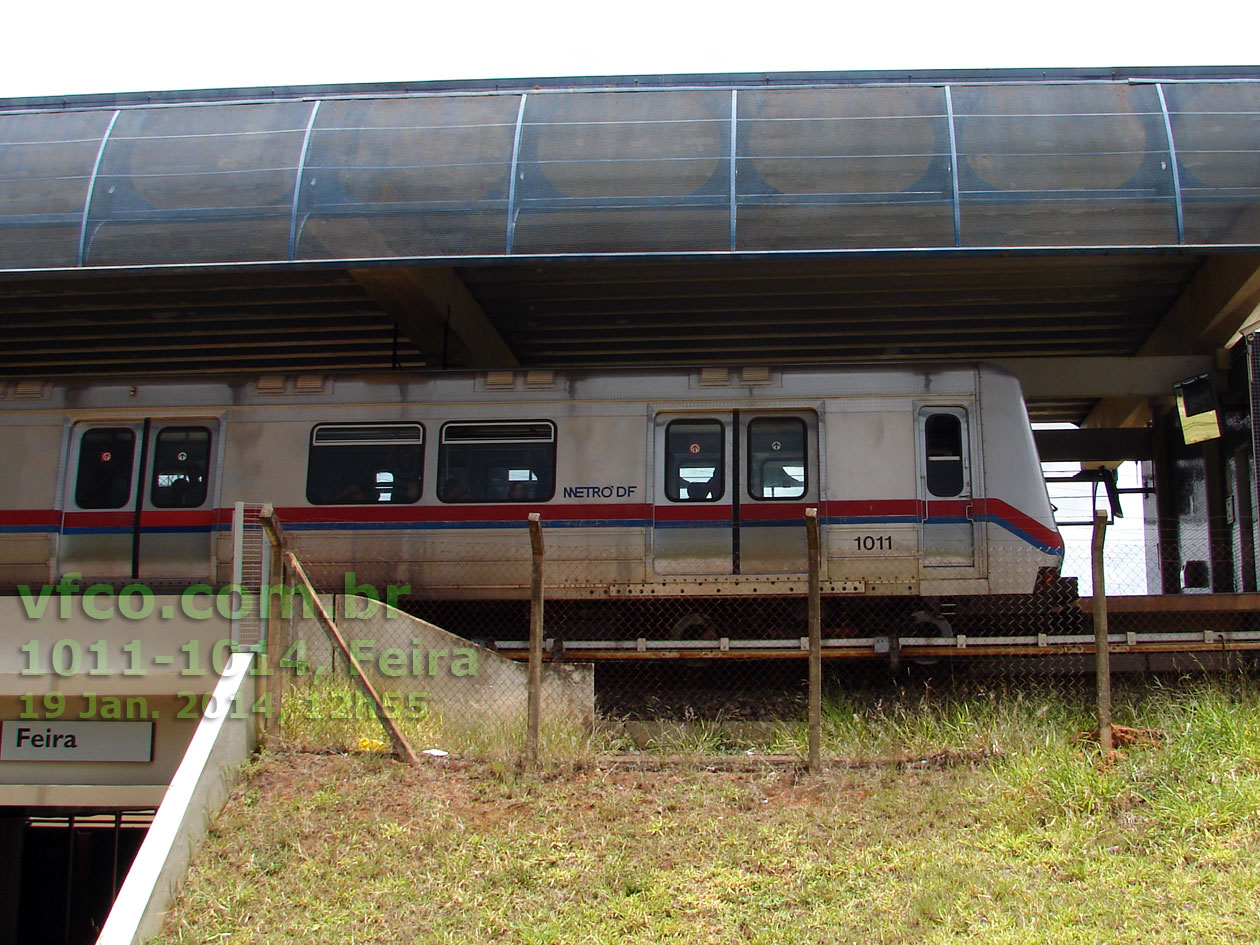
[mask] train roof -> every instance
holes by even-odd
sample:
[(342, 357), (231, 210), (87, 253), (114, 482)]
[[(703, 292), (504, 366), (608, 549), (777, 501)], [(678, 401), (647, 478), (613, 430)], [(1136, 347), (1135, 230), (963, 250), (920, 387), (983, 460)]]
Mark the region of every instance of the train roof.
[(572, 370), (406, 371), (354, 374), (284, 374), (183, 378), (161, 376), (124, 379), (113, 377), (11, 382), (3, 386), (0, 409), (10, 410), (59, 408), (69, 410), (171, 406), (216, 408), (247, 404), (399, 404), (504, 401), (714, 401), (792, 398), (975, 395), (982, 376), (1013, 378), (1004, 368), (978, 363), (839, 366), (642, 368)]

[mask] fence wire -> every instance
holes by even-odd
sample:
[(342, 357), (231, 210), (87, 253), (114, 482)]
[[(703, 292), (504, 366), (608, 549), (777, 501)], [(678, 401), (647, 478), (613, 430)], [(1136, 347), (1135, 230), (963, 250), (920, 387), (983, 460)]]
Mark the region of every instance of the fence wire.
[[(544, 681), (542, 695), (542, 755), (553, 759), (614, 750), (706, 754), (734, 751), (805, 758), (809, 664), (807, 583), (802, 574), (660, 582), (651, 594), (589, 581), (588, 560), (563, 542), (548, 547), (544, 568)], [(889, 739), (935, 721), (997, 711), (1005, 704), (1069, 706), (1088, 722), (1094, 700), (1094, 630), (1088, 550), (1070, 549), (1064, 574), (1045, 567), (1045, 557), (1023, 541), (991, 539), (964, 574), (915, 566), (915, 578), (932, 581), (930, 595), (894, 584), (904, 561), (868, 562), (867, 573), (891, 578), (883, 588), (834, 580), (846, 563), (824, 560), (821, 612), (824, 758), (839, 758), (911, 747)], [(525, 750), (531, 542), (523, 527), (504, 536), (432, 542), (407, 559), (363, 556), (362, 550), (299, 538), (292, 547), (399, 729), (416, 750), (519, 760)], [(1111, 667), (1120, 692), (1210, 672), (1255, 673), (1260, 652), (1260, 616), (1247, 596), (1211, 592), (1230, 575), (1231, 587), (1242, 587), (1233, 550), (1181, 537), (1162, 562), (1157, 547), (1121, 539), (1107, 546), (1105, 556)], [(283, 736), (301, 748), (387, 751), (381, 725), (315, 614), (298, 606), (283, 631)], [(1026, 593), (981, 594), (985, 575), (1009, 586), (1009, 573), (1026, 577)]]

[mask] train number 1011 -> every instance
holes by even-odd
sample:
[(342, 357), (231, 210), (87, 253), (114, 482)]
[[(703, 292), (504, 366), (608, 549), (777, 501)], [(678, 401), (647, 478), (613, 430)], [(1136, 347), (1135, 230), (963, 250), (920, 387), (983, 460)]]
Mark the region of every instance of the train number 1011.
[(853, 539), (858, 550), (863, 551), (892, 550), (893, 544), (892, 536), (883, 536), (863, 535), (861, 536), (855, 536)]

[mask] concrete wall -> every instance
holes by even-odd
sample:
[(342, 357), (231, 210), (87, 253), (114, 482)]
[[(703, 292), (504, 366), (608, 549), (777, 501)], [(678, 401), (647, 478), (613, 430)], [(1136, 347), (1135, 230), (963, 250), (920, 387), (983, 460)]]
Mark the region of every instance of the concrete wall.
[(222, 809), (239, 768), (253, 750), (255, 727), (251, 718), (231, 712), (230, 705), (253, 696), (255, 679), (249, 674), (256, 658), (251, 654), (235, 654), (213, 693), (219, 710), (211, 709), (200, 722), (154, 820), (120, 890), (98, 940), (98, 945), (133, 945), (157, 934), (184, 878), (193, 855), (214, 816)]
[[(444, 725), (487, 726), (525, 718), (527, 693), (527, 666), (384, 604), (339, 595), (322, 597), (374, 686), (383, 694), (424, 692), (428, 706), (442, 715)], [(592, 664), (544, 663), (542, 706), (544, 723), (560, 721), (589, 726), (594, 719), (594, 672)], [(296, 609), (291, 631), (293, 641), (303, 641), (310, 675), (347, 671), (344, 659), (336, 655), (322, 624), (315, 618), (303, 618)]]
[[(148, 721), (153, 723), (153, 756), (150, 762), (0, 761), (0, 805), (154, 807), (160, 802), (199, 721), (205, 695), (213, 690), (229, 654), (230, 623), (211, 608), (209, 617), (194, 616), (206, 610), (207, 598), (192, 601), (166, 595), (125, 601), (130, 613), (152, 612), (135, 620), (120, 615), (118, 599), (50, 595), (40, 601), (37, 588), (34, 597), (0, 596), (0, 722)], [(102, 619), (92, 616), (109, 610), (114, 614)], [(248, 715), (253, 704), (241, 708)]]

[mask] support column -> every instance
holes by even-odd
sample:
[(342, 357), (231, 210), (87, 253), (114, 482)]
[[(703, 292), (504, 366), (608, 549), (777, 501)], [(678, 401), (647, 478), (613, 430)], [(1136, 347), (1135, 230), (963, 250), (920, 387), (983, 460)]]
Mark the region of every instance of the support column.
[(1156, 520), (1161, 581), (1160, 594), (1175, 594), (1181, 592), (1180, 534), (1177, 516), (1174, 476), (1174, 463), (1170, 453), (1171, 447), (1167, 412), (1156, 414), (1153, 425)]
[(1224, 481), (1225, 472), (1221, 457), (1221, 442), (1220, 438), (1203, 442), (1203, 450), (1208, 519), (1209, 559), (1211, 590), (1216, 593), (1229, 593), (1234, 591), (1233, 557), (1233, 545), (1227, 518)]
[(1241, 592), (1253, 592), (1257, 591), (1256, 566), (1255, 527), (1252, 494), (1253, 471), (1249, 445), (1240, 445), (1235, 452), (1234, 479), (1233, 487), (1236, 519), (1240, 542), (1240, 558)]
[[(1256, 583), (1255, 566), (1255, 547), (1257, 540), (1255, 533), (1255, 517), (1252, 502), (1252, 495), (1260, 496), (1260, 340), (1255, 332), (1246, 337), (1248, 360), (1248, 417), (1251, 433), (1250, 474), (1244, 484), (1240, 478), (1238, 505), (1242, 505), (1241, 494), (1245, 489), (1248, 514), (1247, 527), (1250, 533), (1242, 540), (1246, 549), (1250, 543), (1252, 551), (1252, 585)], [(1244, 563), (1244, 574), (1248, 573)]]

